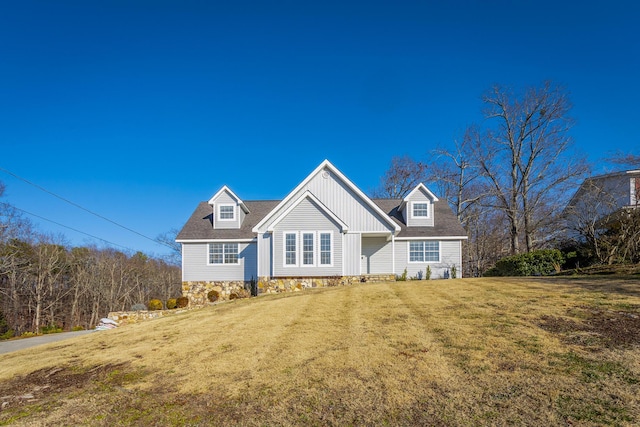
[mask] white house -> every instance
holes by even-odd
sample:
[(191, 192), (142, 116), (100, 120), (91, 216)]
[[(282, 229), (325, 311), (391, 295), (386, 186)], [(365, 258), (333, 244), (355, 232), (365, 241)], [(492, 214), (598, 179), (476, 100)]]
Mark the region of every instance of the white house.
[(426, 277), (429, 270), (432, 278), (445, 278), (456, 272), (459, 278), (462, 272), (462, 258), (461, 241), (467, 238), (464, 230), (446, 202), (440, 200), (421, 183), (402, 200), (370, 198), (326, 159), (281, 201), (255, 201), (243, 200), (225, 185), (206, 202), (200, 203), (175, 240), (182, 244), (183, 288), (186, 294), (193, 295), (220, 288), (222, 297), (235, 287), (243, 287), (251, 283), (259, 284), (253, 293), (271, 289), (276, 281), (286, 278), (305, 286), (312, 286), (328, 279), (340, 281), (367, 281), (392, 278), (406, 271), (408, 277)]

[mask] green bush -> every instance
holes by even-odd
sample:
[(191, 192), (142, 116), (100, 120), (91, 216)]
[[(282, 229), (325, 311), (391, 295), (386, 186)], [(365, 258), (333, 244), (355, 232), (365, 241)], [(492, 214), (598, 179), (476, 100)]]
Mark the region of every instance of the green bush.
[(11, 329), (8, 330), (4, 332), (5, 333), (0, 334), (0, 341), (10, 339), (14, 337), (14, 331)]
[(153, 310), (162, 310), (163, 308), (163, 304), (161, 300), (157, 299), (153, 299), (149, 301), (148, 306), (148, 310), (152, 311)]
[(80, 331), (84, 330), (84, 327), (77, 325), (79, 326), (76, 326), (72, 327), (71, 331)]
[(183, 308), (188, 307), (189, 303), (189, 301), (188, 297), (180, 296), (182, 297), (177, 298), (176, 300), (177, 304), (177, 308)]
[(428, 265), (426, 269), (425, 278), (425, 280), (430, 280), (431, 278), (432, 272), (430, 266)]
[(142, 311), (147, 310), (147, 308), (144, 304), (138, 303), (132, 306), (130, 311)]
[(59, 333), (64, 332), (62, 328), (56, 325), (47, 325), (49, 326), (44, 326), (40, 328), (40, 333), (43, 334), (48, 334)]
[(544, 276), (553, 274), (559, 272), (565, 261), (563, 254), (558, 249), (549, 249), (547, 250), (540, 250), (506, 257), (498, 261), (494, 267), (485, 272), (484, 276)]
[(452, 265), (450, 270), (451, 278), (454, 279), (457, 277), (457, 268), (455, 264), (453, 265)]
[(396, 275), (396, 281), (406, 281), (407, 279), (407, 268), (405, 268), (402, 274), (403, 275)]
[(167, 300), (166, 304), (166, 308), (171, 310), (172, 309), (176, 309), (177, 307), (177, 301), (175, 298), (171, 298)]
[(207, 297), (208, 301), (213, 302), (217, 301), (219, 298), (220, 297), (220, 293), (216, 290), (212, 290), (208, 292)]

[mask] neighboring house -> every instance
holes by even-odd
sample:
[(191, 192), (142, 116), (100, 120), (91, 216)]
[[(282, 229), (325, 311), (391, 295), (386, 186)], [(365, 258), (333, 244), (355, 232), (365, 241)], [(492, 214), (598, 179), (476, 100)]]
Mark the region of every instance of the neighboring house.
[(462, 241), (467, 238), (464, 230), (446, 202), (440, 200), (421, 183), (402, 200), (371, 199), (326, 159), (281, 201), (255, 201), (243, 200), (225, 185), (207, 202), (201, 202), (178, 235), (176, 241), (182, 245), (183, 291), (192, 298), (200, 298), (213, 288), (223, 297), (234, 291), (255, 283), (254, 293), (276, 290), (293, 290), (313, 286), (325, 286), (358, 281), (389, 280), (406, 271), (408, 276), (425, 278), (429, 269), (432, 278), (447, 278), (454, 270), (460, 278), (462, 271)]
[(596, 176), (585, 179), (568, 204), (564, 212), (569, 236), (583, 235), (593, 233), (596, 228), (609, 221), (611, 215), (625, 208), (637, 208), (640, 204), (640, 169), (619, 172)]

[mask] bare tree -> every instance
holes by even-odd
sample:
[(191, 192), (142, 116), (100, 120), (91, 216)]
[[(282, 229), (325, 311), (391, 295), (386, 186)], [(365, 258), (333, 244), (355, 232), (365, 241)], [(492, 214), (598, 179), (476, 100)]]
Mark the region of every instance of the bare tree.
[(495, 86), (482, 98), (486, 107), (484, 114), (488, 122), (496, 125), (483, 132), (473, 132), (473, 153), (489, 186), (494, 207), (502, 211), (508, 220), (511, 249), (512, 254), (520, 252), (520, 241), (523, 235), (527, 251), (533, 250), (536, 243), (536, 232), (549, 217), (538, 215), (542, 209), (548, 210), (550, 206), (562, 206), (561, 190), (564, 186), (584, 176), (587, 171), (586, 162), (578, 156), (569, 157), (568, 152), (571, 142), (568, 132), (573, 123), (569, 115), (571, 105), (564, 89), (547, 82), (539, 88), (529, 88), (521, 97), (499, 86)]
[(181, 245), (175, 241), (179, 231), (177, 228), (173, 228), (159, 235), (156, 238), (156, 240), (171, 248), (170, 252), (165, 258), (166, 262), (175, 265), (179, 266), (181, 263)]
[(406, 155), (401, 157), (392, 157), (389, 168), (381, 180), (380, 186), (372, 192), (372, 197), (398, 199), (404, 197), (420, 183), (425, 181), (427, 177), (427, 164), (417, 161)]
[(480, 181), (481, 176), (478, 165), (473, 161), (471, 148), (473, 128), (469, 128), (461, 141), (455, 141), (454, 150), (440, 149), (433, 150), (432, 154), (435, 159), (429, 166), (429, 180), (438, 190), (438, 194), (446, 199), (452, 208), (458, 219), (464, 226), (468, 220), (473, 207), (483, 199), (486, 190)]

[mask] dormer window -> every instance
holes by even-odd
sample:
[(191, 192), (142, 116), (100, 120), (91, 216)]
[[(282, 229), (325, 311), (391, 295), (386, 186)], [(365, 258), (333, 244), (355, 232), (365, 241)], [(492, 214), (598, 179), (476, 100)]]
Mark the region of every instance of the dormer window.
[(233, 205), (219, 205), (218, 208), (218, 216), (219, 220), (224, 221), (231, 221), (235, 220), (235, 206)]
[(412, 217), (415, 218), (428, 218), (429, 214), (428, 203), (424, 202), (413, 202), (412, 205)]

